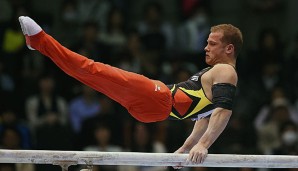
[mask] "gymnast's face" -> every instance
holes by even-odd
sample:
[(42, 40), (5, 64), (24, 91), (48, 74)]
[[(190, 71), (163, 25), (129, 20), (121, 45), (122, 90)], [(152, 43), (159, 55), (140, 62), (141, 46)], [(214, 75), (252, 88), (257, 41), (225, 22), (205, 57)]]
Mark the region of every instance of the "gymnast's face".
[(207, 40), (207, 46), (205, 47), (206, 57), (205, 55), (205, 60), (207, 64), (213, 66), (218, 63), (220, 63), (222, 58), (225, 54), (226, 44), (221, 41), (223, 36), (223, 33), (221, 32), (211, 32)]

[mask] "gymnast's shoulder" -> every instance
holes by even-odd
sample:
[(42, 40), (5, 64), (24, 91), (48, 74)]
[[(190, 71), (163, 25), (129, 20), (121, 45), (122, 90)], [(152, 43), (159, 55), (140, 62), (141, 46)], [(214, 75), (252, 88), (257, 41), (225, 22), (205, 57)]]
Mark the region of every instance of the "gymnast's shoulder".
[(234, 66), (230, 64), (224, 64), (220, 63), (213, 66), (211, 70), (212, 77), (215, 81), (216, 82), (226, 82), (231, 83), (235, 85), (237, 82), (238, 78), (236, 70)]

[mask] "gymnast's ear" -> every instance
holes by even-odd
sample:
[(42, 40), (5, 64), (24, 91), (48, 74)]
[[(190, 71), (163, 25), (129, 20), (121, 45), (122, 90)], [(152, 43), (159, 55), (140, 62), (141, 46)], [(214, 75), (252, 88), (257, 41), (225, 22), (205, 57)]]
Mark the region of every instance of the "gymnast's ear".
[(228, 54), (230, 54), (234, 53), (234, 45), (232, 44), (228, 44), (225, 48), (225, 52)]

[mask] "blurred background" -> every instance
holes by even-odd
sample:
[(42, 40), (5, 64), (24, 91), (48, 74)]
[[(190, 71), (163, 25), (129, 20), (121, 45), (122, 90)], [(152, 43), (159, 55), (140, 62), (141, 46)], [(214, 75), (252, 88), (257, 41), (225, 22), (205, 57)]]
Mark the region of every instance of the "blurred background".
[[(0, 148), (7, 149), (84, 150), (100, 151), (173, 152), (181, 146), (192, 130), (194, 122), (190, 120), (180, 121), (167, 121), (149, 124), (139, 123), (130, 116), (125, 109), (105, 96), (87, 87), (64, 73), (47, 58), (35, 51), (28, 50), (17, 19), (21, 15), (28, 15), (40, 24), (43, 29), (66, 47), (91, 59), (141, 74), (153, 79), (158, 79), (168, 84), (182, 82), (206, 66), (204, 58), (204, 50), (210, 27), (217, 24), (230, 23), (240, 28), (244, 37), (244, 45), (236, 66), (239, 77), (238, 89), (232, 117), (224, 132), (210, 149), (208, 153), (249, 154), (297, 154), (298, 150), (298, 97), (298, 27), (297, 22), (298, 10), (298, 0), (165, 0), (159, 1), (145, 0), (0, 0)], [(62, 170), (57, 166), (18, 164), (0, 164), (0, 171), (48, 171)], [(156, 167), (94, 166), (94, 171), (162, 171), (173, 170), (172, 168)], [(187, 171), (224, 170), (272, 170), (274, 169), (223, 168), (182, 168)], [(83, 166), (74, 166), (69, 170), (79, 170)]]

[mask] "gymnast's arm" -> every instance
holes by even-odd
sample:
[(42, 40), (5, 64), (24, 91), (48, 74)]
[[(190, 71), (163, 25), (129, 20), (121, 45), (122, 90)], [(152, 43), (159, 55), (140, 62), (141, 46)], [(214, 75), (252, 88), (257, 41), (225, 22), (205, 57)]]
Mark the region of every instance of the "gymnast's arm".
[(184, 143), (175, 153), (188, 153), (199, 140), (205, 132), (208, 126), (209, 120), (209, 118), (204, 118), (195, 122), (194, 128), (193, 129), (191, 133)]
[[(208, 126), (209, 120), (209, 118), (203, 118), (197, 121), (196, 121), (193, 129), (191, 133), (184, 143), (179, 149), (174, 152), (176, 153), (188, 153), (199, 140), (206, 130)], [(181, 169), (182, 167), (178, 165), (173, 167), (175, 169)]]
[(208, 149), (214, 142), (224, 130), (232, 114), (232, 107), (233, 101), (235, 94), (237, 81), (238, 79), (237, 74), (234, 68), (229, 65), (225, 64), (218, 64), (213, 67), (211, 73), (211, 77), (208, 79), (211, 79), (213, 84), (212, 85), (212, 100), (215, 107), (216, 107), (213, 112), (210, 118), (208, 126), (205, 133), (202, 136), (198, 142), (190, 151), (188, 160), (197, 163), (202, 163), (206, 157), (208, 153)]
[[(189, 152), (189, 156), (188, 160), (190, 161), (197, 162), (203, 162), (203, 159), (207, 156), (208, 152), (208, 150), (207, 150), (214, 142), (222, 132), (226, 126), (232, 113), (231, 111), (222, 108), (218, 108), (216, 109), (215, 109), (210, 119), (208, 118), (204, 118), (197, 121), (196, 122), (193, 129), (191, 134), (190, 135), (186, 140), (184, 143), (175, 153), (185, 153)], [(175, 167), (178, 168), (180, 167)]]
[(223, 131), (225, 128), (228, 122), (231, 115), (232, 115), (232, 111), (230, 110), (225, 109), (221, 108), (216, 108), (210, 118), (209, 122), (208, 127), (204, 134), (202, 135), (197, 144), (195, 144), (191, 150), (190, 149), (188, 160), (197, 163), (202, 163), (207, 156), (208, 152), (208, 148), (210, 147)]

